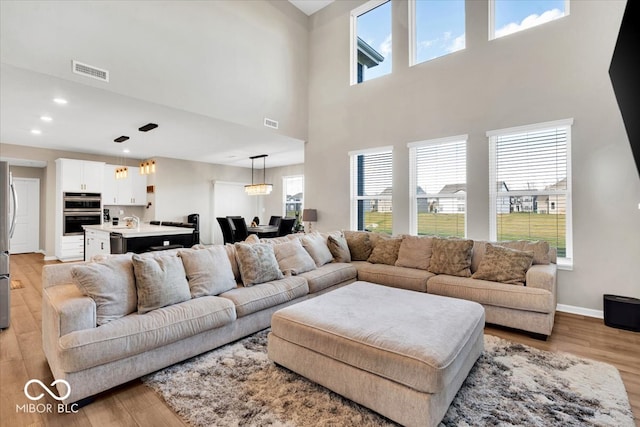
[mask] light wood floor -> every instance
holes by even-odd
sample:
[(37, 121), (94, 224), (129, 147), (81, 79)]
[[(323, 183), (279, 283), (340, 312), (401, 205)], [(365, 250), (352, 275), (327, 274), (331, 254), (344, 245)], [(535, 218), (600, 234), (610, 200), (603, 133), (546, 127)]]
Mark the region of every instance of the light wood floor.
[[(76, 414), (58, 414), (54, 408), (53, 413), (31, 414), (16, 411), (16, 405), (28, 403), (23, 391), (25, 383), (31, 379), (39, 379), (49, 385), (53, 380), (41, 346), (41, 270), (45, 263), (41, 254), (11, 255), (11, 269), (12, 279), (21, 281), (25, 288), (11, 290), (11, 326), (0, 333), (0, 427), (27, 426), (90, 426), (95, 427), (118, 426), (186, 426), (183, 422), (172, 412), (156, 394), (136, 380), (98, 396), (94, 402), (81, 408)], [(606, 327), (601, 320), (558, 312), (552, 336), (545, 342), (533, 339), (521, 333), (490, 327), (485, 328), (487, 333), (549, 351), (561, 351), (609, 363), (618, 368), (626, 388), (637, 423), (640, 427), (640, 334)], [(49, 402), (55, 405), (55, 401), (49, 398)]]

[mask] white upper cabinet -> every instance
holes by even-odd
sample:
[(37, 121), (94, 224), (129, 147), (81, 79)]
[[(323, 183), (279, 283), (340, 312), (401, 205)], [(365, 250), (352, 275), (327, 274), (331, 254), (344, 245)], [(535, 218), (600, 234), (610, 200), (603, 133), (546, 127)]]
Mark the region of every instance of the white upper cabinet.
[(102, 193), (103, 189), (104, 169), (105, 163), (99, 162), (70, 159), (61, 159), (56, 159), (57, 168), (60, 168), (58, 176), (60, 180), (60, 190), (63, 192), (83, 192)]
[(134, 205), (143, 206), (147, 204), (146, 195), (146, 175), (140, 175), (139, 171), (139, 167), (128, 167), (128, 172), (125, 178), (115, 179), (115, 170), (120, 166), (110, 165), (106, 165), (104, 172), (104, 180), (103, 205), (116, 205), (121, 206)]

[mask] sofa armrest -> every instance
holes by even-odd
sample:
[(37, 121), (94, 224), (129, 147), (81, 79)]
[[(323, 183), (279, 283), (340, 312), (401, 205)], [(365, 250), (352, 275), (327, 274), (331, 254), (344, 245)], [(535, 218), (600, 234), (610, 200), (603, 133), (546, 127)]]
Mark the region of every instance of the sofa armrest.
[(535, 264), (530, 267), (526, 274), (526, 286), (529, 287), (543, 289), (552, 293), (555, 298), (556, 292), (557, 270), (556, 264), (551, 263), (549, 264)]
[(55, 334), (58, 338), (71, 332), (86, 329), (97, 328), (96, 306), (93, 299), (83, 295), (79, 289), (73, 284), (64, 284), (43, 289), (42, 313), (43, 331), (46, 329)]

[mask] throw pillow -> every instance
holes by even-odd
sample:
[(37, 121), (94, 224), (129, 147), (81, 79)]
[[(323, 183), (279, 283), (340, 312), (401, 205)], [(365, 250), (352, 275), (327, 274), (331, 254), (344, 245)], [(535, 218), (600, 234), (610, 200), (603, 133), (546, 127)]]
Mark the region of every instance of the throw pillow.
[(343, 233), (346, 239), (350, 253), (351, 259), (354, 261), (366, 261), (370, 255), (373, 248), (370, 238), (369, 232), (363, 231), (344, 231)]
[(333, 256), (334, 262), (345, 263), (351, 262), (351, 256), (347, 241), (343, 236), (336, 236), (330, 235), (328, 237), (327, 244), (330, 251)]
[(398, 254), (402, 239), (398, 238), (390, 238), (388, 239), (382, 239), (377, 242), (370, 255), (367, 261), (371, 263), (394, 265), (398, 257)]
[(533, 252), (533, 264), (550, 264), (549, 249), (549, 243), (545, 241), (534, 241), (520, 240), (518, 241), (507, 241), (495, 243), (498, 245), (508, 248), (523, 251), (529, 251)]
[(471, 260), (473, 244), (473, 240), (457, 239), (434, 238), (432, 244), (432, 254), (429, 265), (428, 271), (437, 274), (445, 274), (462, 277), (471, 277)]
[(314, 261), (316, 266), (319, 267), (332, 261), (333, 260), (333, 256), (326, 243), (326, 238), (317, 232), (313, 232), (305, 235), (302, 239), (302, 245)]
[(404, 235), (398, 253), (398, 258), (394, 265), (401, 267), (414, 268), (424, 270), (428, 270), (429, 265), (432, 254), (432, 246), (433, 238), (425, 236), (420, 236)]
[(471, 278), (520, 285), (524, 285), (526, 277), (526, 273), (532, 264), (534, 254), (531, 250), (527, 252), (495, 245), (487, 243), (484, 256), (477, 270)]
[(191, 297), (195, 298), (208, 295), (216, 295), (229, 290), (235, 288), (236, 284), (231, 265), (225, 247), (220, 245), (196, 250), (191, 249), (181, 250), (178, 254), (182, 260), (190, 289)]
[(235, 244), (237, 260), (241, 278), (244, 286), (249, 286), (274, 280), (282, 279), (284, 276), (280, 270), (274, 253), (274, 249), (273, 245), (263, 243), (259, 243), (250, 245), (239, 242)]
[(290, 275), (295, 275), (316, 269), (316, 264), (313, 259), (303, 246), (300, 240), (293, 240), (289, 242), (272, 246), (280, 270), (285, 274)]
[(257, 234), (249, 234), (245, 240), (244, 239), (244, 243), (251, 244), (259, 243), (260, 240)]
[(191, 296), (184, 267), (180, 258), (174, 254), (163, 256), (145, 257), (135, 253), (132, 258), (136, 280), (138, 303), (138, 313), (143, 314), (156, 309), (181, 302), (189, 300)]
[(85, 263), (72, 268), (71, 273), (76, 285), (83, 294), (93, 299), (96, 305), (97, 325), (103, 325), (111, 321), (125, 316), (136, 311), (137, 303), (136, 287), (133, 267), (130, 253), (125, 255), (111, 255), (98, 262)]

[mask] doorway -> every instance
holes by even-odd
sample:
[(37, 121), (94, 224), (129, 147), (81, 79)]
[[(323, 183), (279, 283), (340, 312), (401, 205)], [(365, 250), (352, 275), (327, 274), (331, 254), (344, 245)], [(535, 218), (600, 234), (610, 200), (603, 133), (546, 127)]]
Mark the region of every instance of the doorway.
[(16, 213), (16, 224), (14, 234), (10, 241), (10, 253), (15, 254), (36, 252), (39, 251), (40, 207), (40, 179), (34, 178), (20, 178), (14, 177), (13, 180), (16, 191), (18, 206)]

